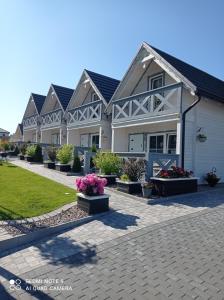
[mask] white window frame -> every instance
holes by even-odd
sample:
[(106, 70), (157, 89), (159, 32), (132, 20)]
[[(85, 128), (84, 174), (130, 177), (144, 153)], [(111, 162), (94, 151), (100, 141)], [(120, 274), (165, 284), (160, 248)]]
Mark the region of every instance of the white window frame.
[[(99, 136), (99, 144), (100, 142), (100, 137), (99, 133), (92, 133), (90, 136), (90, 147), (92, 147), (93, 146), (92, 141), (92, 137), (95, 136)], [(99, 148), (99, 145), (95, 145), (98, 146)]]
[[(177, 133), (176, 132), (170, 133), (172, 132), (168, 133), (167, 132), (166, 146), (166, 153), (168, 153), (169, 140), (170, 136), (171, 136), (175, 135), (177, 140)], [(177, 150), (177, 149), (176, 147), (175, 150), (175, 154)], [(177, 145), (176, 146), (177, 148)]]
[[(151, 134), (147, 134), (147, 152), (151, 152), (149, 151), (150, 149), (150, 142), (149, 144), (150, 140), (150, 137), (155, 136), (163, 136), (163, 150), (162, 154), (166, 153), (166, 133), (149, 133)], [(158, 153), (157, 151), (156, 153)]]
[(98, 96), (94, 91), (91, 95), (91, 102), (97, 101), (98, 99), (97, 100)]
[(163, 87), (165, 82), (164, 75), (164, 73), (158, 73), (158, 74), (151, 76), (149, 76), (148, 81), (149, 79), (148, 85), (148, 89), (153, 90), (153, 80), (157, 79), (161, 77), (162, 79), (162, 86), (160, 87)]
[(81, 141), (81, 137), (83, 136), (87, 136), (88, 138), (88, 140), (87, 145), (88, 143), (87, 147), (89, 147), (89, 134), (88, 133), (86, 134), (80, 134), (80, 145), (82, 148)]

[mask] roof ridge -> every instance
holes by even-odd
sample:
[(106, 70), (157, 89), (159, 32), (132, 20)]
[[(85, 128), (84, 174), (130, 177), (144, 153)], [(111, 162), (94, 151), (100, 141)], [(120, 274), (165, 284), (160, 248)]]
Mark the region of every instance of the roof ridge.
[(120, 82), (120, 80), (106, 75), (99, 73), (86, 69), (84, 69), (87, 73), (89, 73), (87, 72), (93, 73), (97, 75), (105, 77), (109, 79), (115, 80)]

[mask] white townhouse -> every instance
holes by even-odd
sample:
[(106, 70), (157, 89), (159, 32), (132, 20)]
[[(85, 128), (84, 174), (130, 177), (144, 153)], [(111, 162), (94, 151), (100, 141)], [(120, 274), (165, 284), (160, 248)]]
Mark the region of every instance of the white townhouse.
[(13, 142), (19, 142), (23, 141), (23, 124), (21, 123), (20, 122), (17, 126), (15, 133), (10, 137), (10, 141)]
[(66, 144), (67, 140), (67, 132), (65, 115), (65, 111), (74, 91), (73, 89), (68, 88), (60, 86), (53, 84), (51, 84), (40, 114), (41, 118), (41, 126), (40, 124), (41, 137), (40, 142), (50, 144)]
[(9, 137), (10, 132), (9, 132), (6, 130), (2, 128), (0, 128), (0, 140), (4, 139)]
[(114, 94), (108, 106), (108, 113), (112, 113), (112, 152), (145, 152), (175, 154), (179, 154), (179, 165), (191, 170), (202, 180), (204, 175), (214, 167), (217, 169), (217, 174), (224, 178), (224, 82), (144, 42), (140, 48)]
[(42, 108), (46, 96), (41, 95), (37, 94), (31, 93), (26, 109), (24, 114), (22, 123), (23, 125), (23, 141), (26, 142), (30, 141), (31, 142), (40, 142), (40, 112)]
[(95, 144), (98, 148), (105, 149), (111, 149), (111, 116), (106, 113), (106, 108), (120, 81), (88, 70), (84, 70), (73, 95), (69, 103), (67, 110), (67, 143), (77, 145), (75, 146), (89, 147)]

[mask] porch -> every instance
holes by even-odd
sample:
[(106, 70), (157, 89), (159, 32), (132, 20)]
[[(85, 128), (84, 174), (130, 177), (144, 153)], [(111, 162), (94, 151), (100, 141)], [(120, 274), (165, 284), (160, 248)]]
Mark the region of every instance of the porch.
[(38, 114), (33, 114), (35, 115), (32, 115), (23, 119), (23, 141), (26, 142), (30, 141), (31, 142), (39, 142), (40, 138), (38, 120)]

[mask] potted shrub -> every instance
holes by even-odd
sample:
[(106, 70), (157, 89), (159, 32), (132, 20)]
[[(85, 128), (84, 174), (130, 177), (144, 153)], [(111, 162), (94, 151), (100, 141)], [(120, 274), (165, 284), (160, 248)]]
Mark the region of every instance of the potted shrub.
[(140, 180), (143, 175), (145, 171), (145, 160), (141, 159), (131, 158), (127, 160), (126, 160), (123, 167), (123, 176), (121, 176), (120, 180), (117, 180), (117, 187), (119, 191), (125, 192), (131, 194), (137, 194), (142, 192), (142, 189)]
[(104, 194), (104, 188), (106, 184), (106, 179), (102, 178), (100, 178), (94, 174), (90, 174), (86, 176), (81, 178), (76, 179), (76, 183), (77, 189), (79, 193), (77, 195), (77, 207), (81, 209), (89, 214), (94, 214), (104, 212), (109, 210), (109, 195)]
[(20, 151), (19, 155), (18, 155), (20, 160), (24, 160), (26, 152), (27, 145), (25, 144), (23, 144), (20, 149)]
[(79, 174), (79, 176), (82, 171), (81, 161), (79, 156), (77, 154), (74, 156), (72, 168), (72, 173), (77, 174)]
[(38, 143), (35, 147), (35, 149), (34, 162), (42, 163), (43, 161), (42, 148)]
[(55, 164), (55, 169), (62, 172), (68, 172), (71, 170), (71, 166), (70, 163), (72, 159), (72, 155), (73, 147), (72, 145), (64, 145), (58, 149), (56, 155), (56, 157), (59, 162), (60, 163)]
[(214, 187), (220, 180), (222, 178), (219, 178), (216, 174), (216, 170), (214, 170), (206, 174), (205, 179), (210, 187)]
[(116, 184), (116, 178), (118, 173), (119, 173), (121, 166), (121, 160), (116, 154), (109, 152), (98, 152), (95, 157), (94, 160), (94, 162), (96, 166), (96, 168), (100, 169), (100, 173), (98, 176), (102, 178), (106, 178), (107, 180), (107, 185), (111, 185)]
[(142, 185), (142, 193), (144, 198), (150, 198), (152, 195), (152, 191), (154, 187), (154, 184), (150, 181), (146, 182), (145, 181)]
[(56, 148), (52, 147), (48, 149), (47, 153), (49, 160), (45, 161), (44, 162), (44, 167), (47, 168), (51, 169), (55, 169), (56, 152)]
[(18, 156), (19, 152), (19, 149), (17, 145), (16, 145), (14, 149), (14, 154), (12, 155), (17, 156)]
[(34, 145), (29, 145), (26, 150), (25, 160), (28, 162), (34, 162), (35, 153), (36, 149), (36, 146)]
[(197, 182), (198, 178), (194, 177), (193, 178), (193, 173), (192, 171), (188, 171), (182, 168), (178, 167), (172, 166), (170, 170), (161, 170), (156, 177), (152, 177), (150, 178), (154, 185), (156, 193), (161, 196), (168, 196), (186, 193), (196, 192), (197, 190)]

